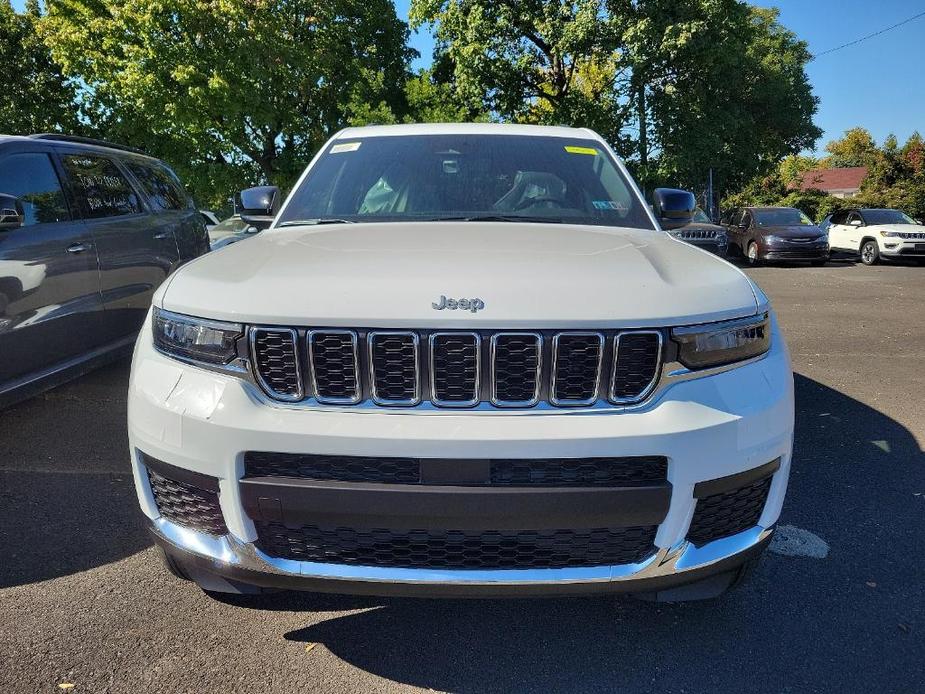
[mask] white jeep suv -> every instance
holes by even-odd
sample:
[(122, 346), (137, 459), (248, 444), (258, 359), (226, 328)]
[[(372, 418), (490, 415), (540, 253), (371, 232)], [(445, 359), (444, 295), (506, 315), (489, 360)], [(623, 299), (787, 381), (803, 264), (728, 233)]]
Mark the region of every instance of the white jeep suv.
[(832, 250), (845, 251), (858, 255), (862, 263), (873, 266), (882, 259), (901, 258), (925, 258), (925, 226), (917, 223), (903, 212), (893, 209), (849, 209), (832, 214), (819, 226), (829, 235), (829, 245)]
[[(790, 358), (765, 294), (733, 265), (664, 233), (624, 167), (601, 137), (585, 129), (466, 124), (359, 128), (342, 131), (322, 148), (263, 234), (187, 264), (159, 290), (134, 356), (129, 395), (130, 452), (141, 506), (173, 573), (214, 591), (249, 592), (283, 588), (371, 594), (510, 595), (623, 591), (669, 600), (714, 596), (739, 579), (768, 542), (784, 501), (795, 422)], [(693, 214), (693, 196), (682, 191), (658, 191), (655, 214), (676, 220)]]

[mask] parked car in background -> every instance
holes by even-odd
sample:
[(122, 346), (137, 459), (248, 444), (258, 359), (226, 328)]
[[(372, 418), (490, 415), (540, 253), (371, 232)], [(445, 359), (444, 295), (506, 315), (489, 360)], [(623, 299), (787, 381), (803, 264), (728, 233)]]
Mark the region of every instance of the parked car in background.
[(212, 212), (208, 210), (199, 210), (205, 224), (207, 230), (211, 231), (212, 228), (220, 223), (220, 221), (216, 215)]
[(765, 261), (807, 261), (814, 265), (824, 265), (829, 257), (829, 243), (825, 232), (817, 226), (799, 209), (787, 207), (745, 207), (731, 209), (723, 217), (723, 224), (727, 230), (730, 249), (744, 256), (752, 266)]
[(667, 229), (668, 233), (695, 246), (702, 248), (721, 256), (726, 256), (728, 245), (728, 239), (726, 231), (723, 226), (713, 223), (705, 212), (699, 206), (695, 211), (690, 223), (676, 229)]
[(240, 215), (235, 215), (225, 220), (213, 227), (209, 231), (209, 236), (211, 249), (215, 250), (235, 242), (248, 238), (260, 230), (251, 223), (241, 219)]
[(894, 209), (859, 208), (840, 211), (828, 216), (819, 226), (828, 233), (830, 247), (834, 251), (856, 254), (864, 265), (875, 265), (882, 259), (909, 258), (925, 259), (925, 227), (901, 211)]
[(166, 164), (137, 151), (104, 142), (56, 135), (41, 135), (29, 137), (0, 136), (0, 376), (0, 405), (5, 405), (68, 379), (129, 349), (150, 305), (155, 290), (176, 267), (208, 250), (208, 239), (201, 216), (176, 175)]
[(794, 424), (793, 383), (789, 355), (766, 295), (738, 269), (661, 231), (688, 222), (697, 204), (690, 192), (658, 188), (651, 211), (624, 166), (603, 138), (585, 129), (479, 123), (364, 127), (344, 129), (326, 144), (278, 211), (278, 191), (242, 192), (242, 215), (274, 218), (272, 228), (187, 266), (159, 291), (136, 348), (128, 394), (129, 451), (139, 502), (171, 572), (213, 591), (254, 593), (269, 588), (436, 595), (523, 595), (623, 591), (669, 600), (714, 597), (738, 581), (769, 542), (779, 516), (789, 475)]

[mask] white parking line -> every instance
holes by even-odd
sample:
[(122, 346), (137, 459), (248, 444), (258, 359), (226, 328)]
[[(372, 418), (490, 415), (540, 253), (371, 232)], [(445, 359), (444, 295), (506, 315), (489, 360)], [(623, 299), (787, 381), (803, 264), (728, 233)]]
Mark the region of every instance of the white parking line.
[(794, 526), (782, 525), (777, 528), (770, 544), (769, 551), (785, 556), (806, 557), (822, 559), (827, 557), (829, 550), (829, 545), (819, 536), (809, 531)]

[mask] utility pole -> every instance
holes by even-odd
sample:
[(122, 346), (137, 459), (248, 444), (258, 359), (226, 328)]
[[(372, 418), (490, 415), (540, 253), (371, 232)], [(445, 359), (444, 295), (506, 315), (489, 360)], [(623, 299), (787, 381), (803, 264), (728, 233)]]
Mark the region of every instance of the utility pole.
[(713, 170), (711, 166), (709, 170), (708, 187), (708, 213), (711, 221), (715, 221), (714, 191), (713, 188)]

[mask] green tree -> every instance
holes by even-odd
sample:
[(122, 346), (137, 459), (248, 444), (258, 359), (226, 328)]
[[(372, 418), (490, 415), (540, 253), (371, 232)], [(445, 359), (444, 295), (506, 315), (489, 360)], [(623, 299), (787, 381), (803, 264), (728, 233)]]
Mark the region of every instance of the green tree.
[(757, 173), (770, 171), (782, 155), (796, 153), (812, 144), (821, 132), (811, 122), (817, 106), (803, 68), (810, 57), (805, 45), (778, 23), (776, 11), (757, 9), (733, 0), (411, 0), (412, 25), (430, 24), (435, 28), (438, 50), (452, 57), (456, 83), (467, 98), (481, 100), (486, 110), (505, 120), (589, 126), (597, 130), (631, 161), (644, 185), (663, 183), (689, 185), (702, 183), (712, 166), (720, 185), (739, 186)]
[(8, 134), (27, 134), (49, 131), (77, 132), (80, 127), (73, 83), (66, 79), (51, 58), (50, 51), (36, 35), (35, 28), (41, 16), (40, 8), (37, 0), (29, 0), (23, 13), (15, 12), (9, 0), (0, 0), (0, 71), (3, 75), (3, 98), (0, 102), (0, 132)]
[(870, 166), (875, 163), (880, 154), (878, 147), (870, 133), (865, 128), (858, 127), (847, 130), (843, 137), (829, 142), (825, 149), (831, 155), (824, 160), (826, 165), (831, 168), (842, 167), (849, 167)]
[(433, 24), (438, 44), (438, 56), (445, 55), (454, 67), (454, 84), (463, 99), (504, 120), (527, 122), (569, 123), (594, 127), (606, 134), (616, 134), (622, 121), (620, 113), (626, 109), (615, 101), (613, 88), (619, 72), (614, 66), (612, 30), (602, 18), (605, 9), (603, 0), (578, 0), (574, 2), (545, 2), (538, 0), (412, 0), (410, 11), (412, 25)]
[(40, 33), (66, 74), (84, 83), (88, 113), (113, 137), (136, 144), (173, 162), (200, 197), (208, 195), (210, 204), (220, 203), (238, 186), (264, 181), (289, 186), (324, 140), (340, 128), (369, 113), (357, 113), (359, 107), (391, 113), (405, 109), (403, 88), (410, 52), (406, 44), (407, 26), (397, 18), (391, 0), (249, 0), (49, 0), (47, 16), (40, 21)]
[(813, 156), (799, 155), (795, 154), (784, 157), (781, 161), (778, 168), (778, 174), (782, 182), (786, 185), (796, 184), (801, 181), (805, 172), (820, 168), (819, 160)]

